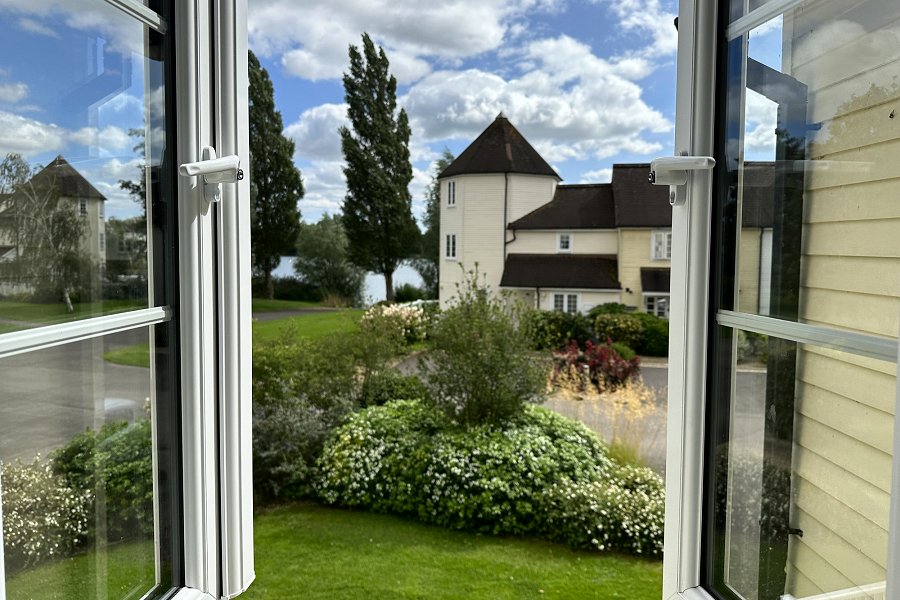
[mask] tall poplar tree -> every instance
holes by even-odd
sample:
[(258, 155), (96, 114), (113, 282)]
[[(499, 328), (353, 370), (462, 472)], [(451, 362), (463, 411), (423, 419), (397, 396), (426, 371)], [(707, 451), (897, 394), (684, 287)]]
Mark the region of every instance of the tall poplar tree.
[(383, 50), (375, 46), (368, 34), (362, 34), (363, 50), (351, 45), (349, 49), (350, 70), (342, 76), (352, 131), (344, 126), (340, 130), (342, 150), (345, 160), (344, 172), (347, 183), (347, 192), (343, 206), (343, 222), (349, 242), (349, 258), (357, 265), (369, 271), (382, 274), (385, 279), (387, 300), (394, 300), (393, 273), (403, 260), (411, 257), (415, 253), (419, 235), (411, 210), (411, 198), (408, 187), (413, 175), (408, 146), (410, 134), (408, 118), (404, 109), (397, 110), (396, 93), (397, 81), (389, 72), (389, 62)]
[(293, 163), (295, 143), (283, 135), (283, 124), (280, 112), (275, 109), (273, 85), (267, 73), (251, 50), (249, 54), (249, 124), (250, 146), (251, 220), (251, 247), (253, 270), (264, 277), (265, 295), (271, 299), (274, 294), (271, 273), (279, 264), (282, 255), (293, 254), (299, 230), (300, 214), (297, 203), (303, 196), (304, 190), (300, 173)]
[(437, 176), (455, 160), (454, 155), (445, 147), (441, 156), (435, 163), (432, 172), (432, 180), (426, 190), (425, 197), (426, 202), (425, 213), (423, 221), (426, 229), (421, 238), (419, 255), (412, 261), (412, 265), (419, 274), (423, 281), (423, 286), (430, 298), (438, 298), (439, 288), (440, 242), (440, 182)]

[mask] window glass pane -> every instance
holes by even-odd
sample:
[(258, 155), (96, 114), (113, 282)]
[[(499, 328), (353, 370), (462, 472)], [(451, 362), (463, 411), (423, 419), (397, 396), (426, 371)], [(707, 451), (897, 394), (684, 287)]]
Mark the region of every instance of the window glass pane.
[(133, 330), (0, 359), (0, 378), (4, 383), (0, 398), (0, 459), (7, 598), (139, 598), (159, 584), (155, 535), (166, 536), (154, 511), (155, 469), (159, 468), (150, 431), (159, 427), (160, 412), (153, 402), (168, 395), (165, 386), (154, 385), (150, 367), (150, 328)]
[(564, 311), (564, 294), (554, 294), (554, 310), (559, 311)]
[(734, 122), (724, 164), (730, 171), (731, 196), (737, 200), (735, 306), (740, 311), (895, 338), (900, 327), (900, 212), (894, 199), (900, 195), (900, 171), (896, 157), (900, 151), (900, 46), (897, 42), (900, 4), (892, 0), (867, 0), (848, 3), (810, 2), (762, 25), (748, 33), (745, 57), (741, 39), (728, 47), (743, 72), (730, 74), (729, 81), (742, 83), (728, 95), (730, 121)]
[(100, 0), (90, 3), (58, 3), (49, 8), (38, 2), (32, 10), (25, 4), (0, 9), (0, 87), (4, 92), (0, 112), (0, 157), (4, 168), (0, 170), (0, 332), (148, 306), (148, 225), (160, 193), (159, 172), (165, 148), (165, 91), (163, 83), (163, 37), (113, 6)]
[(713, 579), (719, 589), (750, 599), (779, 598), (786, 594), (798, 599), (834, 592), (855, 592), (845, 597), (877, 597), (884, 589), (890, 499), (896, 365), (820, 347), (803, 345), (747, 332), (722, 329), (721, 336), (732, 341), (731, 375), (722, 381), (722, 388), (731, 390), (725, 411), (716, 419), (713, 514), (715, 547)]

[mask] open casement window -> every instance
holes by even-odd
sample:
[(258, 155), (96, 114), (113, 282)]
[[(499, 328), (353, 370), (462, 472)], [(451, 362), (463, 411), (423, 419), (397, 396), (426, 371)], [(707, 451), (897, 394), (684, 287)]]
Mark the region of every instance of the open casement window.
[(895, 200), (900, 194), (900, 5), (894, 0), (692, 1), (680, 3), (676, 154), (715, 156), (717, 163), (714, 173), (693, 172), (684, 186), (676, 186), (673, 232), (664, 597), (772, 600), (900, 598), (900, 490), (900, 450), (895, 436), (900, 308), (900, 217)]
[[(0, 50), (7, 73), (39, 75), (40, 85), (29, 85), (28, 107), (5, 106), (23, 124), (45, 118), (65, 141), (38, 143), (18, 162), (20, 177), (3, 180), (1, 247), (7, 249), (0, 270), (0, 294), (19, 301), (0, 300), (0, 593), (0, 600), (26, 597), (211, 599), (236, 596), (253, 580), (250, 448), (249, 180), (222, 186), (221, 201), (212, 203), (201, 178), (178, 176), (179, 164), (201, 160), (206, 145), (225, 155), (237, 155), (248, 170), (246, 0), (88, 0), (76, 3), (0, 8)], [(109, 136), (64, 136), (68, 132), (129, 132), (133, 139), (107, 145)], [(128, 180), (131, 199), (109, 200), (120, 179)], [(33, 21), (34, 27), (14, 26), (23, 17)], [(122, 174), (120, 165), (136, 165)]]

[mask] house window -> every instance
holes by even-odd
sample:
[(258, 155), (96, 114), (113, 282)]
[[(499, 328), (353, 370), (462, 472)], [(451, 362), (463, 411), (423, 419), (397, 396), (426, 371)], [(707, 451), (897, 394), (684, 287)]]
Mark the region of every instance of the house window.
[(671, 231), (653, 231), (651, 238), (651, 242), (652, 246), (651, 251), (651, 258), (654, 260), (667, 260), (671, 259), (671, 250), (672, 236)]
[(578, 298), (577, 294), (566, 294), (558, 293), (553, 296), (553, 311), (565, 312), (573, 314), (577, 312)]
[(456, 234), (446, 234), (445, 259), (457, 259), (457, 245)]
[(645, 311), (650, 314), (660, 317), (669, 318), (669, 295), (656, 295), (654, 296), (645, 296)]
[(572, 251), (572, 234), (568, 233), (559, 233), (557, 236), (557, 248), (558, 252), (563, 253), (567, 253)]
[(87, 203), (86, 199), (80, 199), (79, 204), (79, 209), (80, 213), (83, 217), (87, 215)]
[(101, 253), (105, 252), (105, 234), (101, 232), (100, 234), (99, 232), (99, 250)]
[(456, 184), (455, 180), (450, 180), (452, 181), (448, 181), (447, 194), (447, 207), (455, 207), (456, 203)]

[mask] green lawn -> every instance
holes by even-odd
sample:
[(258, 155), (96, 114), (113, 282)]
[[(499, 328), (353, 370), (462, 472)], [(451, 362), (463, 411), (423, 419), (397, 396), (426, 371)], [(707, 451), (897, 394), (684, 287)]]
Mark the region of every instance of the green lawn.
[(117, 313), (122, 311), (143, 308), (147, 306), (146, 301), (128, 300), (109, 300), (87, 303), (77, 303), (73, 305), (74, 313), (68, 313), (64, 303), (39, 303), (8, 301), (0, 301), (0, 320), (19, 321), (37, 324), (50, 324), (71, 321), (100, 315)]
[(295, 310), (321, 307), (321, 304), (317, 302), (295, 301), (281, 300), (273, 299), (273, 300), (258, 298), (252, 298), (252, 313), (273, 312)]
[[(337, 332), (347, 332), (355, 330), (364, 311), (360, 309), (341, 310), (317, 312), (277, 320), (253, 323), (253, 342), (257, 343), (276, 340), (290, 330), (301, 338), (315, 338)], [(111, 351), (104, 354), (104, 360), (114, 364), (149, 368), (149, 349), (146, 344), (138, 344)]]
[(533, 540), (493, 537), (446, 530), (390, 516), (305, 505), (292, 505), (258, 515), (255, 520), (255, 550), (257, 579), (242, 598), (248, 600), (298, 597), (334, 600), (364, 598), (393, 599), (513, 599), (522, 598), (658, 600), (661, 596), (662, 562), (609, 554), (578, 552), (566, 547)]
[(318, 338), (333, 333), (354, 331), (358, 326), (359, 319), (365, 311), (361, 309), (346, 309), (340, 310), (302, 315), (270, 321), (258, 321), (253, 323), (253, 343), (276, 340), (286, 332), (292, 330), (301, 338)]
[(7, 596), (10, 600), (69, 600), (75, 598), (119, 598), (138, 599), (155, 584), (155, 568), (154, 547), (152, 541), (121, 544), (109, 547), (105, 552), (99, 553), (94, 551), (68, 558), (41, 564), (8, 577), (6, 582)]

